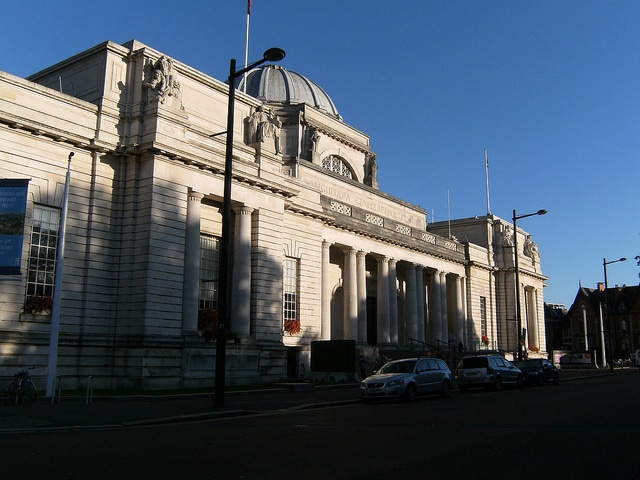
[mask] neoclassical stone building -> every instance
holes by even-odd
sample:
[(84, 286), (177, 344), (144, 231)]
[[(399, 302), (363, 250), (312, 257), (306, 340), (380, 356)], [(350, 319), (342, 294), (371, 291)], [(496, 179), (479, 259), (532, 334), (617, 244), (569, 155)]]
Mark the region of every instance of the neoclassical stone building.
[[(0, 179), (29, 179), (20, 274), (4, 275), (0, 284), (0, 376), (7, 377), (20, 367), (35, 366), (34, 376), (46, 376), (52, 318), (46, 304), (52, 295), (65, 177), (71, 152), (64, 274), (62, 279), (58, 371), (70, 389), (92, 374), (99, 388), (171, 388), (213, 385), (216, 342), (205, 341), (215, 319), (225, 151), (228, 85), (136, 41), (120, 45), (108, 41), (24, 79), (0, 72)], [(263, 65), (239, 80), (235, 107), (232, 211), (231, 337), (227, 346), (227, 384), (269, 382), (296, 375), (302, 363), (308, 376), (312, 341), (354, 340), (357, 352), (373, 358), (379, 350), (438, 349), (445, 353), (461, 342), (466, 349), (493, 348), (514, 352), (515, 282), (507, 222), (493, 216), (428, 225), (426, 210), (378, 190), (378, 166), (367, 135), (345, 123), (328, 94), (311, 80), (282, 66)], [(543, 277), (537, 256), (521, 252), (523, 307), (529, 327), (529, 343), (544, 352)]]

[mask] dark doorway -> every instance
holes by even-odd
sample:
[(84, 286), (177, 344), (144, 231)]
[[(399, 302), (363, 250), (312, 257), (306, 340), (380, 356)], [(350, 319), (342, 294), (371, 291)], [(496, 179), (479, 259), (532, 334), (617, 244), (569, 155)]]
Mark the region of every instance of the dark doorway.
[(299, 373), (300, 347), (287, 347), (287, 378), (292, 379), (297, 379)]
[(372, 346), (375, 346), (377, 343), (377, 297), (367, 297), (366, 301), (367, 317), (367, 343)]

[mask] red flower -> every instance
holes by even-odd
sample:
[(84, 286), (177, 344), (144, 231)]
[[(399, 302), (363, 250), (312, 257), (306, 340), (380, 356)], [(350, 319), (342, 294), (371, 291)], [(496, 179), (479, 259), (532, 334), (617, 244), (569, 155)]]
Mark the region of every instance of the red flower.
[(292, 335), (300, 333), (301, 329), (300, 321), (296, 319), (285, 319), (284, 324), (284, 330), (287, 334)]
[[(207, 342), (212, 342), (217, 338), (218, 330), (218, 312), (213, 306), (208, 308), (200, 309), (198, 312), (198, 330)], [(226, 330), (226, 338), (229, 340), (236, 338), (236, 334), (230, 330)]]

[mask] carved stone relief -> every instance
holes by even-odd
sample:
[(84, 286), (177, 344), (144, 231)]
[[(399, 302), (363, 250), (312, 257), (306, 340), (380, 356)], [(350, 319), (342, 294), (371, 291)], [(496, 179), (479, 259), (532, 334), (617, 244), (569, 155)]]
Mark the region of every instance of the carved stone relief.
[(168, 97), (173, 96), (181, 100), (181, 87), (173, 69), (173, 60), (163, 55), (154, 63), (149, 62), (145, 69), (145, 80), (142, 84), (148, 88), (149, 97), (152, 101), (156, 101), (160, 103), (164, 103)]
[(282, 155), (282, 150), (280, 139), (280, 135), (282, 123), (278, 117), (271, 110), (267, 111), (264, 106), (259, 106), (247, 119), (248, 130), (247, 137), (248, 144), (257, 148), (263, 146), (271, 147), (276, 155)]

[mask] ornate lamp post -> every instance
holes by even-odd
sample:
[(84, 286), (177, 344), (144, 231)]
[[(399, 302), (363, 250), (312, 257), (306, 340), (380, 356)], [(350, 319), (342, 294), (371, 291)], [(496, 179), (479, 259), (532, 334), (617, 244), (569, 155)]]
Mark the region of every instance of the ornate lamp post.
[(216, 343), (216, 355), (214, 397), (214, 407), (219, 408), (224, 407), (226, 355), (226, 336), (227, 326), (231, 316), (231, 292), (229, 287), (230, 271), (230, 243), (231, 191), (233, 167), (233, 133), (235, 98), (235, 80), (252, 69), (267, 61), (276, 62), (282, 60), (286, 55), (285, 51), (279, 48), (271, 48), (263, 53), (263, 58), (241, 69), (236, 71), (236, 59), (230, 59), (230, 71), (228, 79), (229, 88), (228, 101), (228, 112), (226, 136), (226, 145), (223, 206), (222, 213), (222, 233), (220, 245), (219, 277), (218, 282), (218, 329)]
[(603, 258), (604, 280), (605, 286), (605, 302), (607, 322), (607, 337), (609, 363), (610, 372), (614, 371), (613, 359), (612, 336), (610, 316), (610, 307), (608, 287), (607, 272), (607, 265), (619, 262), (627, 261), (625, 257), (622, 257), (619, 259), (611, 261), (607, 261), (606, 258)]
[(522, 361), (523, 357), (523, 345), (521, 345), (521, 339), (524, 340), (522, 333), (522, 320), (521, 316), (520, 293), (519, 264), (519, 256), (517, 240), (517, 220), (528, 217), (538, 215), (543, 215), (547, 213), (547, 210), (542, 209), (537, 211), (538, 212), (522, 215), (517, 215), (516, 211), (514, 208), (513, 213), (514, 246), (515, 258), (515, 272), (516, 294), (516, 309), (517, 329), (518, 361)]

